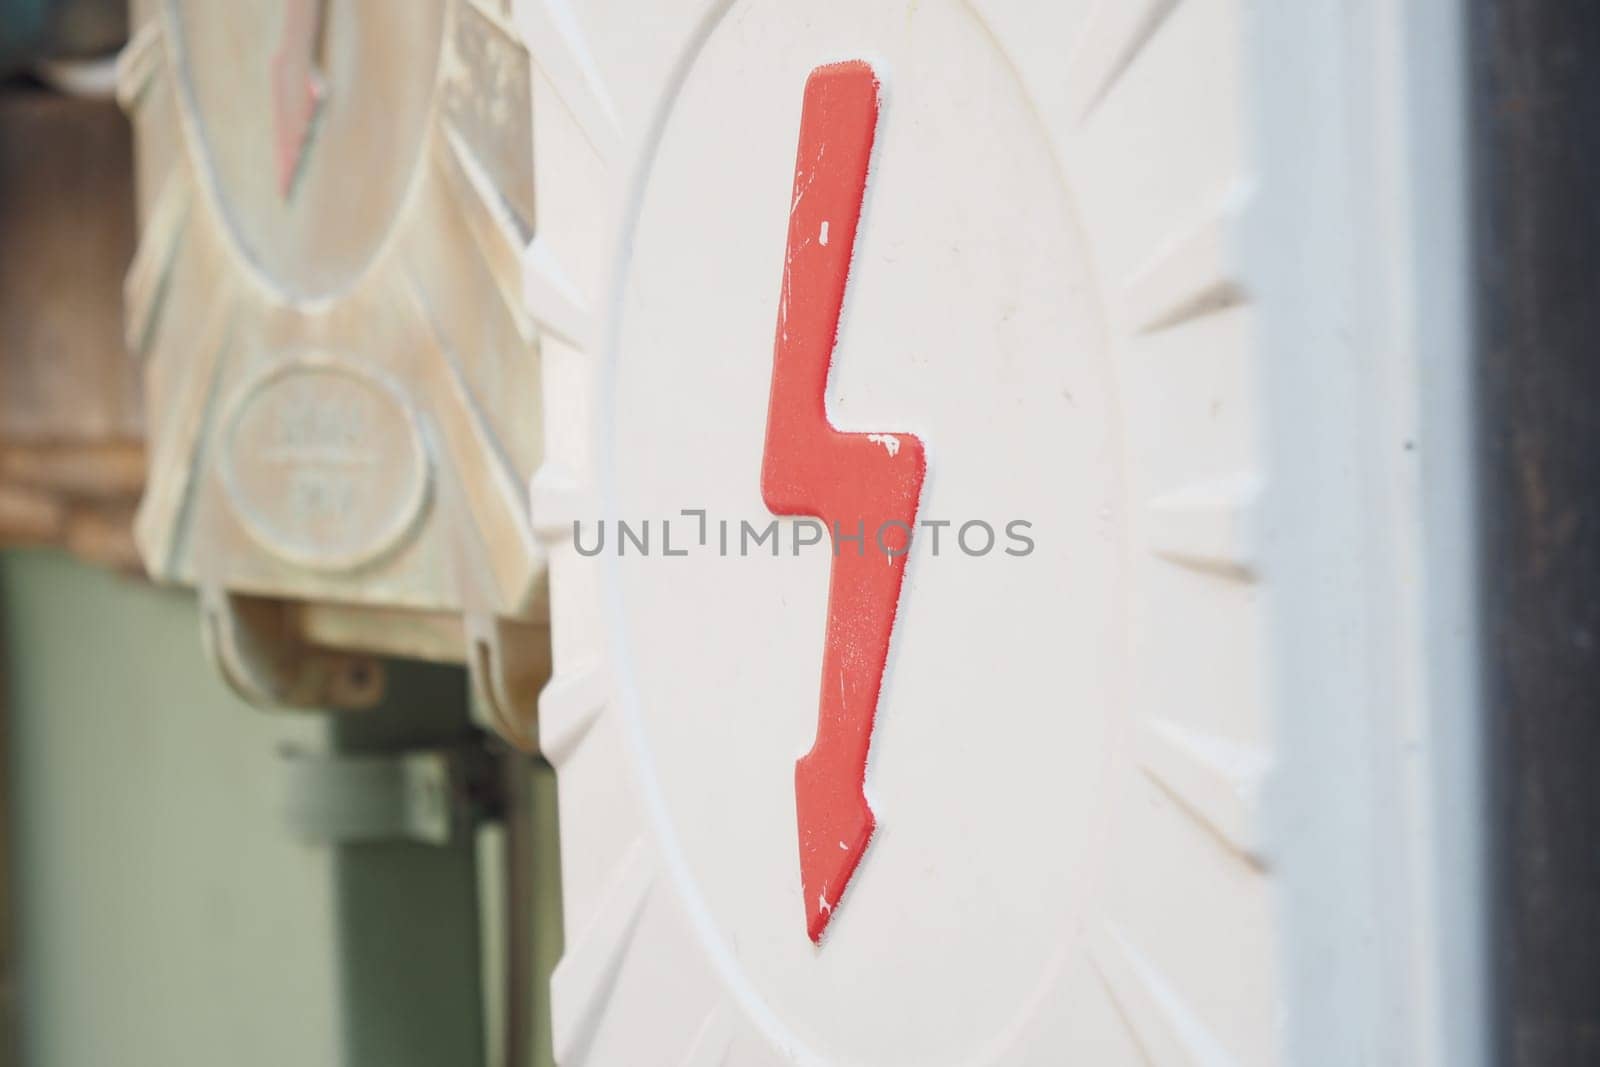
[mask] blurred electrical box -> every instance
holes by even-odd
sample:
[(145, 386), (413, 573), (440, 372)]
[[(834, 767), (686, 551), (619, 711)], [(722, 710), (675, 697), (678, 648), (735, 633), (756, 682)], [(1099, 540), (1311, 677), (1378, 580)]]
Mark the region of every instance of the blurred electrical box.
[(498, 730), (529, 746), (536, 696), (548, 670), (544, 551), (529, 526), (526, 487), (542, 453), (537, 328), (522, 309), (523, 270), (531, 251), (530, 59), (492, 6), (430, 0), (398, 6), (375, 2), (256, 4), (136, 0), (118, 77), (120, 101), (135, 123), (140, 242), (126, 281), (127, 344), (146, 364), (151, 475), (136, 524), (139, 549), (152, 576), (200, 588), (208, 643), (232, 685), (256, 703), (322, 706), (359, 705), (376, 700), (381, 680), (367, 652), (466, 662)]

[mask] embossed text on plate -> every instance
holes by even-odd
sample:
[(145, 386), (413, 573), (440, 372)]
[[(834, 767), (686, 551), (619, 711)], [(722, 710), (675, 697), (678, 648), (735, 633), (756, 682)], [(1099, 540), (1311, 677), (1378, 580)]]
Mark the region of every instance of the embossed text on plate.
[(223, 424), (222, 480), (234, 511), (254, 540), (282, 559), (315, 569), (340, 570), (359, 566), (392, 549), (411, 532), (427, 500), (430, 476), (426, 452), (413, 413), (397, 388), (359, 365), (331, 357), (313, 356), (281, 364), (245, 388)]

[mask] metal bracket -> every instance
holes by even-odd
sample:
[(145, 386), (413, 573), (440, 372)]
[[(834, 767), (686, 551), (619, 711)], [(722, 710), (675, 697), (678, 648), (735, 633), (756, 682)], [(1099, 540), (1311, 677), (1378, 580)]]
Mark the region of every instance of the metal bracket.
[(335, 708), (359, 709), (373, 707), (384, 693), (384, 667), (375, 656), (325, 649), (307, 644), (294, 629), (290, 603), (239, 595), (211, 586), (201, 586), (203, 640), (208, 653), (231, 688), (247, 702), (259, 707)]
[(440, 846), (447, 845), (481, 821), (499, 815), (498, 788), (491, 755), (476, 743), (466, 743), (448, 748), (428, 748), (381, 754), (327, 755), (286, 749), (287, 818), (294, 833), (309, 841), (327, 844), (396, 841), (411, 841)]

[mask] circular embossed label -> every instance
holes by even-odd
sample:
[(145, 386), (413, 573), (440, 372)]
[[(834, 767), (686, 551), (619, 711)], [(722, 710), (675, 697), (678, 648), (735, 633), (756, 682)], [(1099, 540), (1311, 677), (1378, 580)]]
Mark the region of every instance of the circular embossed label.
[(429, 467), (416, 420), (400, 393), (376, 374), (332, 357), (316, 356), (280, 365), (247, 386), (231, 409), (224, 428), (221, 468), (227, 495), (246, 529), (262, 546), (285, 560), (320, 569), (347, 569), (372, 560), (397, 545), (413, 528), (428, 495)]

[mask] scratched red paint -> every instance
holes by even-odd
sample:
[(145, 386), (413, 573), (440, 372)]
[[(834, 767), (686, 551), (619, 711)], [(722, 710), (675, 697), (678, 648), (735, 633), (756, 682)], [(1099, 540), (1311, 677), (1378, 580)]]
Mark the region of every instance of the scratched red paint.
[(288, 198), (325, 95), (325, 88), (321, 72), (317, 68), (318, 43), (326, 0), (287, 0), (282, 38), (271, 62), (274, 136), (280, 195)]
[[(774, 514), (814, 517), (848, 536), (865, 529), (864, 552), (852, 543), (836, 543), (831, 573), (816, 736), (811, 750), (797, 762), (795, 776), (802, 884), (809, 937), (819, 942), (873, 834), (876, 822), (863, 793), (867, 756), (925, 470), (923, 443), (908, 433), (842, 433), (829, 423), (824, 399), (878, 120), (878, 80), (868, 63), (853, 60), (813, 70), (805, 87), (777, 330), (761, 482), (764, 501)], [(888, 555), (876, 544), (878, 531), (891, 522), (883, 540), (896, 555)]]

